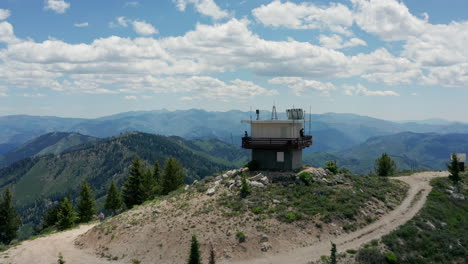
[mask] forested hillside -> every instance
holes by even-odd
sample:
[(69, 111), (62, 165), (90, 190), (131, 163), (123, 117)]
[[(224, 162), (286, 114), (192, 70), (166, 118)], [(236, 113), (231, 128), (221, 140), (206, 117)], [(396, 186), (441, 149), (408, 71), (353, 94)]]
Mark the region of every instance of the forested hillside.
[[(90, 142), (86, 144), (73, 147), (62, 154), (28, 158), (14, 163), (0, 170), (0, 190), (11, 187), (15, 197), (16, 205), (20, 210), (24, 223), (39, 223), (40, 217), (47, 206), (67, 195), (73, 198), (77, 196), (78, 187), (83, 179), (87, 180), (91, 185), (98, 199), (104, 196), (111, 181), (115, 180), (119, 186), (127, 176), (129, 167), (133, 158), (138, 155), (146, 166), (151, 166), (157, 161), (162, 165), (170, 155), (179, 160), (185, 170), (187, 183), (199, 179), (217, 172), (240, 166), (247, 161), (245, 151), (219, 141), (188, 141), (178, 137), (167, 137), (143, 133), (131, 132), (114, 137)], [(237, 159), (237, 163), (230, 162)]]
[(58, 154), (73, 146), (79, 145), (87, 142), (95, 140), (96, 138), (89, 136), (79, 134), (75, 133), (59, 132), (53, 132), (38, 137), (31, 140), (25, 143), (19, 147), (0, 156), (0, 168), (7, 166), (16, 161), (30, 157), (36, 156), (40, 156), (48, 154)]
[(304, 155), (305, 162), (315, 166), (323, 166), (327, 160), (337, 160), (340, 166), (346, 167), (355, 173), (367, 173), (374, 169), (375, 159), (385, 152), (389, 154), (396, 162), (399, 170), (446, 170), (445, 165), (450, 158), (450, 154), (454, 152), (468, 153), (468, 134), (445, 134), (404, 132), (392, 135), (371, 138), (364, 143), (344, 151), (340, 151), (327, 153), (309, 153)]

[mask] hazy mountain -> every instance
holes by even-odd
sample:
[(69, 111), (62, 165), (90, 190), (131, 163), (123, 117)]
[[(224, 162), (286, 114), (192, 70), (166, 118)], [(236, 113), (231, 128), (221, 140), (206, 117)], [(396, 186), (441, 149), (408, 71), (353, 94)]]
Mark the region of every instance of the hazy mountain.
[(409, 169), (421, 169), (442, 170), (446, 169), (445, 165), (449, 160), (452, 152), (468, 153), (468, 134), (445, 134), (405, 132), (387, 136), (374, 137), (361, 144), (344, 151), (340, 151), (328, 153), (309, 153), (304, 155), (305, 162), (317, 166), (324, 166), (325, 162), (329, 160), (337, 160), (340, 166), (344, 166), (357, 173), (366, 173), (374, 169), (375, 159), (385, 152), (389, 154), (397, 163), (398, 169), (402, 170)]
[(19, 147), (3, 155), (0, 155), (0, 168), (7, 166), (16, 161), (24, 159), (29, 157), (38, 156), (49, 154), (58, 154), (71, 147), (91, 141), (96, 139), (96, 138), (75, 133), (59, 132), (53, 132), (38, 137), (31, 140), (25, 143)]
[[(101, 138), (113, 136), (130, 131), (137, 131), (165, 135), (174, 135), (189, 139), (218, 139), (238, 146), (244, 131), (249, 131), (249, 124), (242, 124), (240, 120), (256, 119), (255, 114), (235, 110), (224, 112), (210, 112), (202, 110), (192, 109), (188, 110), (169, 111), (165, 110), (128, 112), (94, 119), (81, 119), (26, 116), (14, 116), (0, 117), (0, 153), (4, 153), (37, 136), (54, 131), (74, 132)], [(393, 122), (354, 114), (326, 113), (309, 115), (312, 121), (310, 125), (310, 132), (314, 137), (314, 146), (305, 150), (308, 152), (344, 150), (361, 143), (372, 137), (389, 135), (408, 131), (419, 133), (468, 133), (468, 124), (450, 122), (446, 123), (442, 122)], [(271, 112), (261, 110), (260, 115), (263, 120), (271, 117)], [(309, 123), (305, 123), (306, 132), (309, 133)], [(278, 113), (281, 119), (285, 113)]]

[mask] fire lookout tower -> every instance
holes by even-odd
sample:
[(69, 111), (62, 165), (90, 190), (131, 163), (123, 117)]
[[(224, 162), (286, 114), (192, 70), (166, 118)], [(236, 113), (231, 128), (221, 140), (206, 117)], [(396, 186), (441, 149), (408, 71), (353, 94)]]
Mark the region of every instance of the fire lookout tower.
[(259, 110), (256, 110), (257, 117), (256, 120), (243, 120), (242, 123), (251, 123), (251, 136), (246, 133), (242, 139), (242, 147), (246, 149), (252, 149), (252, 161), (256, 162), (260, 170), (290, 171), (302, 167), (302, 150), (312, 145), (312, 135), (305, 135), (303, 125), (304, 121), (304, 111), (301, 109), (290, 109), (286, 110), (287, 115), (287, 119), (282, 120), (277, 118), (276, 109), (274, 106), (271, 120), (260, 120)]

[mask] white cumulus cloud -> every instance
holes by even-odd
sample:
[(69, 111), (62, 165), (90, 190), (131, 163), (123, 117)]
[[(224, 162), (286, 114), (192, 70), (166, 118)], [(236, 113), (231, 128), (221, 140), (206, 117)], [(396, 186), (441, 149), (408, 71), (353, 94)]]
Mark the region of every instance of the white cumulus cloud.
[(307, 95), (307, 93), (312, 91), (319, 92), (323, 95), (328, 96), (331, 91), (335, 89), (335, 86), (329, 82), (325, 83), (318, 81), (314, 80), (310, 80), (304, 79), (300, 77), (277, 77), (267, 81), (271, 84), (280, 85), (285, 85), (292, 90), (295, 95), (300, 96)]
[(334, 49), (338, 49), (349, 48), (359, 46), (366, 46), (367, 44), (364, 40), (357, 38), (352, 38), (346, 41), (340, 36), (335, 34), (330, 36), (320, 35), (319, 37), (319, 41), (322, 46), (327, 48)]
[(355, 85), (357, 86), (351, 85), (342, 85), (341, 88), (344, 89), (344, 93), (349, 96), (353, 95), (362, 96), (400, 96), (397, 92), (389, 90), (370, 90), (364, 86), (360, 84)]
[(67, 11), (66, 10), (70, 8), (71, 4), (62, 0), (45, 0), (45, 4), (44, 9), (47, 10), (51, 10), (59, 14), (63, 14)]
[(332, 3), (328, 6), (321, 7), (309, 2), (305, 2), (298, 4), (289, 1), (283, 2), (279, 0), (276, 0), (266, 5), (262, 5), (252, 11), (253, 16), (261, 23), (267, 26), (278, 27), (283, 27), (293, 29), (324, 29), (343, 34), (350, 35), (351, 33), (348, 28), (353, 25), (353, 16), (351, 10), (344, 5), (340, 4)]
[(89, 23), (88, 22), (85, 22), (81, 23), (75, 23), (74, 26), (77, 27), (88, 27), (89, 25)]
[(115, 21), (110, 23), (110, 27), (116, 27), (120, 26), (123, 27), (127, 27), (131, 25), (133, 29), (137, 34), (147, 36), (155, 34), (160, 32), (154, 27), (154, 26), (144, 21), (128, 19), (122, 16), (123, 17), (117, 17)]
[(10, 10), (6, 9), (0, 9), (0, 20), (4, 20), (6, 19), (11, 15)]
[(216, 4), (214, 0), (173, 0), (177, 7), (180, 11), (185, 11), (187, 5), (190, 4), (194, 5), (195, 8), (198, 13), (211, 17), (216, 20), (217, 20), (229, 17), (229, 15), (227, 11), (223, 10)]

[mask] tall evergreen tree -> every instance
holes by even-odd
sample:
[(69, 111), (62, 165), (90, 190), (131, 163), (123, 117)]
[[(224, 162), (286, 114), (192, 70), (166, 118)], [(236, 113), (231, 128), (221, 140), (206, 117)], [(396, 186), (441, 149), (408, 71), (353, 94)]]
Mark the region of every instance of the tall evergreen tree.
[(331, 249), (330, 264), (337, 264), (337, 254), (336, 256), (337, 252), (336, 245), (337, 244), (331, 243), (332, 247)]
[(383, 152), (382, 156), (377, 159), (376, 162), (375, 167), (377, 175), (382, 176), (389, 176), (393, 175), (396, 171), (396, 166), (395, 162), (391, 159), (389, 155)]
[(92, 220), (94, 215), (96, 214), (95, 199), (93, 193), (93, 192), (89, 184), (86, 180), (83, 180), (82, 182), (80, 194), (81, 197), (77, 207), (78, 211), (79, 219), (80, 222), (88, 222)]
[(145, 194), (143, 186), (143, 174), (141, 166), (141, 162), (138, 156), (136, 156), (131, 165), (130, 170), (129, 176), (123, 186), (122, 193), (123, 200), (127, 208), (131, 208), (135, 205), (142, 204), (145, 200)]
[(122, 201), (120, 193), (114, 181), (112, 180), (111, 184), (107, 193), (107, 195), (105, 203), (105, 209), (112, 211), (115, 215), (116, 211), (120, 209), (122, 205)]
[(210, 244), (210, 253), (209, 260), (209, 264), (214, 264), (216, 263), (215, 258), (215, 253), (214, 248), (212, 244)]
[(57, 221), (57, 226), (59, 230), (63, 230), (71, 227), (75, 224), (77, 217), (77, 215), (69, 198), (64, 198), (61, 203), (60, 206), (57, 216), (58, 222)]
[(44, 229), (48, 227), (55, 226), (58, 221), (58, 213), (60, 209), (60, 204), (58, 204), (53, 207), (47, 210), (44, 215), (43, 218), (42, 229)]
[(175, 190), (183, 184), (184, 180), (184, 174), (183, 169), (179, 162), (174, 158), (173, 157), (169, 157), (166, 161), (164, 168), (164, 171), (162, 181), (162, 194), (165, 195), (174, 190)]
[(156, 195), (161, 195), (162, 193), (162, 174), (160, 168), (159, 162), (157, 160), (154, 165), (153, 172), (154, 183), (155, 183), (153, 187), (153, 194)]
[(447, 168), (449, 172), (450, 173), (449, 178), (453, 183), (456, 187), (461, 179), (459, 174), (460, 172), (459, 161), (457, 156), (455, 155), (457, 154), (452, 154), (451, 159), (451, 163), (447, 164)]
[(143, 199), (145, 200), (149, 200), (154, 198), (155, 197), (154, 190), (156, 183), (152, 170), (149, 168), (143, 170), (143, 177), (142, 181), (143, 193)]
[(192, 238), (191, 243), (190, 254), (188, 262), (188, 264), (201, 264), (201, 256), (199, 248), (199, 244), (195, 235), (193, 235)]
[(0, 243), (8, 244), (17, 237), (17, 232), (21, 224), (21, 220), (14, 207), (12, 201), (12, 194), (9, 188), (7, 188), (4, 194), (0, 203)]

